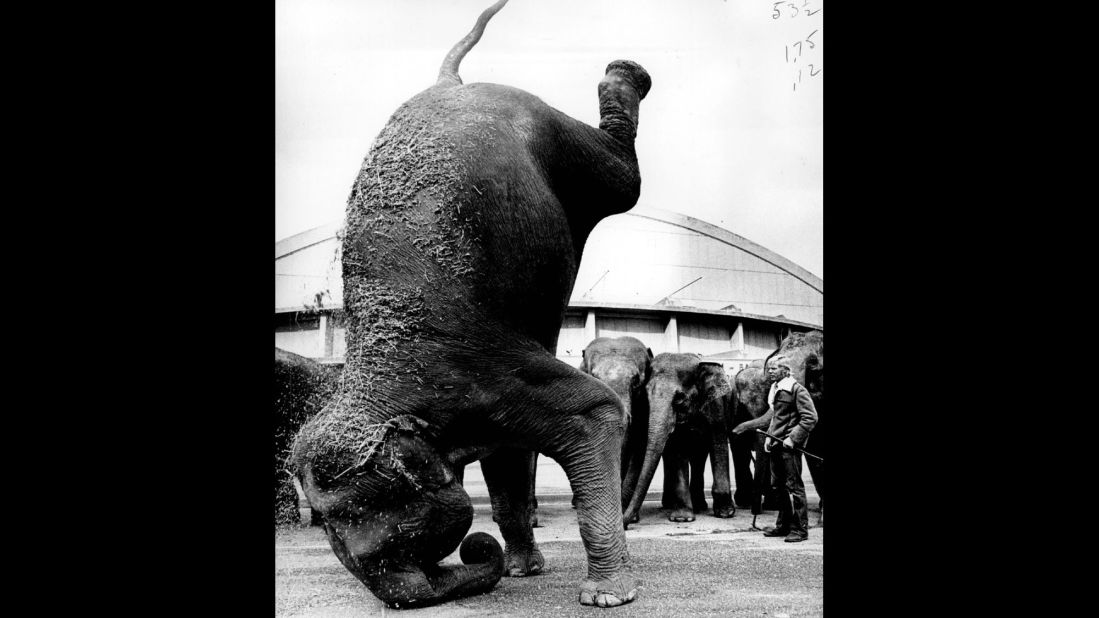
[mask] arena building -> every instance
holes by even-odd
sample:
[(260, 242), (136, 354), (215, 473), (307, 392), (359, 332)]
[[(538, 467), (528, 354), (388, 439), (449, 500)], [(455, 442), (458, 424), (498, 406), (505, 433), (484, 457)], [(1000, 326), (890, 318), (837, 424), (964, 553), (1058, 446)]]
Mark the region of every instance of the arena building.
[[(584, 347), (597, 336), (635, 336), (654, 352), (692, 352), (724, 365), (729, 374), (771, 353), (788, 333), (823, 329), (823, 281), (794, 263), (749, 240), (714, 225), (674, 212), (650, 208), (634, 208), (631, 212), (607, 218), (596, 227), (588, 240), (558, 341), (557, 358), (578, 367)], [(275, 245), (275, 346), (326, 363), (342, 363), (345, 350), (345, 332), (341, 317), (342, 287), (338, 236), (340, 221), (286, 238)]]

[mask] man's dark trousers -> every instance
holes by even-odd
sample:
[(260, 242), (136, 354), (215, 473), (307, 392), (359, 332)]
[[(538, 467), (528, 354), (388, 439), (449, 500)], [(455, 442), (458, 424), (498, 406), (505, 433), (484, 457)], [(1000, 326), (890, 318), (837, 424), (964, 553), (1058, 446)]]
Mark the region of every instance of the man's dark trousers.
[(802, 475), (802, 457), (800, 453), (778, 445), (770, 453), (772, 485), (779, 497), (779, 512), (775, 526), (776, 530), (784, 530), (804, 537), (808, 537), (808, 515), (807, 500)]

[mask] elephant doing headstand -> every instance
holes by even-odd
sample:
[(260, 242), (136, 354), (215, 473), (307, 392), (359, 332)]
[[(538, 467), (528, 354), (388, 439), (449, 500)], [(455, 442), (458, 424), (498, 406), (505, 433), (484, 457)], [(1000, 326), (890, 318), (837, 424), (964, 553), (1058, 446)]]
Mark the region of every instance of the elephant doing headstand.
[[(348, 354), (337, 394), (320, 414), (303, 428), (294, 446), (293, 463), (310, 503), (322, 512), (330, 545), (345, 567), (391, 607), (421, 606), (491, 590), (503, 574), (522, 576), (540, 572), (544, 562), (531, 530), (530, 461), (536, 450), (561, 464), (577, 497), (579, 529), (587, 555), (587, 573), (579, 588), (579, 603), (611, 607), (634, 600), (639, 584), (630, 574), (621, 514), (620, 457), (624, 415), (622, 403), (607, 385), (556, 359), (553, 353), (586, 239), (601, 218), (631, 209), (639, 197), (640, 179), (634, 146), (639, 106), (652, 83), (644, 68), (625, 59), (611, 62), (597, 88), (601, 118), (598, 130), (567, 116), (527, 92), (497, 84), (463, 84), (457, 73), (459, 63), (480, 37), (489, 18), (506, 3), (501, 0), (481, 14), (473, 30), (452, 49), (442, 65), (437, 83), (402, 105), (379, 134), (363, 164), (348, 200), (342, 254)], [(487, 534), (465, 535), (474, 517), (470, 499), (455, 477), (454, 468), (480, 460), (506, 550)], [(460, 544), (461, 565), (438, 564)]]
[(636, 487), (644, 457), (649, 413), (646, 385), (651, 373), (652, 351), (639, 340), (633, 337), (626, 336), (615, 338), (599, 337), (589, 343), (582, 353), (581, 371), (597, 378), (610, 386), (623, 403), (627, 430), (621, 451), (622, 497), (624, 510)]
[(635, 521), (652, 480), (659, 458), (663, 457), (665, 475), (663, 506), (669, 509), (668, 519), (672, 521), (694, 521), (694, 514), (707, 508), (704, 492), (704, 468), (707, 457), (711, 459), (714, 483), (712, 489), (714, 517), (731, 518), (736, 511), (731, 498), (729, 475), (729, 448), (724, 407), (719, 403), (731, 388), (720, 363), (702, 362), (698, 354), (662, 353), (653, 358), (651, 375), (647, 387), (649, 406), (648, 433), (640, 476), (623, 515), (625, 524)]

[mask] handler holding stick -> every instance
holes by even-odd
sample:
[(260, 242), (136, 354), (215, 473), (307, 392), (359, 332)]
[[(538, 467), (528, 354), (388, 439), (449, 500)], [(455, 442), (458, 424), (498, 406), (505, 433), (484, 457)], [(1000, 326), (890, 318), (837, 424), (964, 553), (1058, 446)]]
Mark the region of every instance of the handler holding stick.
[(763, 536), (772, 537), (785, 536), (785, 542), (799, 542), (808, 539), (808, 512), (806, 495), (802, 475), (802, 459), (800, 449), (804, 445), (817, 421), (817, 413), (808, 390), (791, 377), (788, 361), (784, 356), (775, 356), (767, 361), (767, 373), (772, 382), (768, 398), (769, 407), (773, 413), (764, 443), (764, 450), (770, 453), (773, 448), (780, 447), (778, 452), (770, 454), (772, 486), (778, 493), (780, 506), (775, 526), (766, 528)]

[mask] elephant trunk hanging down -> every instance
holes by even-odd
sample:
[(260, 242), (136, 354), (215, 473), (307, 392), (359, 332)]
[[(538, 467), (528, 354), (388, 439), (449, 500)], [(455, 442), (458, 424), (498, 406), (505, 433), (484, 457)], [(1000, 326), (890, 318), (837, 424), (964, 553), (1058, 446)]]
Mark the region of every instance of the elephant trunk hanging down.
[[(503, 1), (483, 12), (473, 31), (448, 54), (437, 84), (402, 104), (376, 139), (351, 190), (342, 242), (344, 306), (347, 317), (347, 358), (337, 394), (297, 437), (291, 461), (312, 506), (323, 514), (326, 534), (336, 555), (375, 595), (393, 607), (421, 606), (490, 590), (502, 576), (538, 574), (544, 562), (531, 530), (530, 461), (536, 450), (554, 459), (564, 468), (577, 499), (580, 531), (589, 560), (578, 600), (585, 605), (615, 606), (633, 600), (639, 586), (629, 572), (621, 517), (620, 464), (623, 406), (609, 387), (553, 357), (558, 334), (587, 236), (602, 218), (629, 210), (639, 198), (640, 180), (634, 146), (639, 104), (652, 83), (644, 69), (631, 61), (613, 61), (598, 86), (599, 130), (568, 117), (527, 92), (498, 84), (462, 84), (457, 66)], [(487, 534), (466, 535), (473, 515), (469, 498), (455, 475), (455, 469), (480, 459), (505, 549)], [(462, 566), (438, 564), (461, 543)]]

